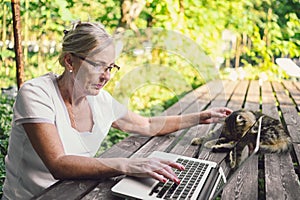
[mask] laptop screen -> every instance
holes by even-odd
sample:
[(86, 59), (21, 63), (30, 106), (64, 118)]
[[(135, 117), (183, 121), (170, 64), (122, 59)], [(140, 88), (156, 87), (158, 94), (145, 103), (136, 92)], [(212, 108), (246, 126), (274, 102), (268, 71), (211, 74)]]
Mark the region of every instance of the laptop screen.
[(221, 194), (224, 188), (230, 183), (233, 178), (237, 176), (239, 171), (245, 166), (245, 164), (249, 162), (254, 155), (258, 152), (260, 140), (261, 132), (262, 117), (260, 117), (249, 129), (246, 133), (236, 144), (234, 148), (219, 164), (224, 161), (226, 162), (230, 169), (227, 175), (226, 176), (226, 183), (222, 185), (220, 185), (216, 188), (216, 192), (208, 199), (218, 199), (218, 198)]

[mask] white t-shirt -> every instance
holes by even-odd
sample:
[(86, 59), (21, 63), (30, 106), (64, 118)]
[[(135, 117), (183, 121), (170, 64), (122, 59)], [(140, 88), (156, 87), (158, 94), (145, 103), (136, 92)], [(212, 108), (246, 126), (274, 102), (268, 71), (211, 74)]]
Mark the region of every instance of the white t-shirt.
[(57, 128), (59, 134), (66, 154), (71, 155), (76, 155), (89, 157), (93, 157), (96, 153), (114, 121), (125, 115), (127, 111), (126, 107), (119, 103), (107, 92), (103, 90), (96, 96), (87, 96), (88, 101), (92, 111), (94, 124), (91, 132), (79, 132), (71, 127), (70, 119), (66, 108), (58, 88), (56, 80), (57, 76), (51, 73), (26, 82), (21, 88), (18, 93), (14, 107), (14, 113), (11, 132), (9, 141), (8, 154), (5, 159), (6, 169), (6, 177), (3, 190), (5, 197), (9, 199), (28, 199), (35, 195), (39, 194), (42, 190), (56, 182), (40, 158), (34, 150), (22, 126), (23, 123), (38, 123), (42, 122), (54, 124)]

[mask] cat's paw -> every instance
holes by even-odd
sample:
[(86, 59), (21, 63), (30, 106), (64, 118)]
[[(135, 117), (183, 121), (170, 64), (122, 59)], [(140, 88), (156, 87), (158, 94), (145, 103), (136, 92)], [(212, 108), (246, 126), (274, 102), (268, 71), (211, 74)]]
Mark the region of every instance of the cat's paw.
[(201, 137), (199, 138), (193, 138), (191, 142), (191, 145), (202, 145), (205, 139), (206, 138)]
[(204, 146), (205, 147), (209, 149), (216, 150), (218, 150), (220, 146), (219, 144), (215, 144), (215, 142), (211, 142), (209, 141), (205, 143)]
[(228, 142), (222, 143), (222, 138), (218, 140), (219, 141), (213, 140), (209, 141), (204, 144), (205, 147), (213, 150), (213, 152), (227, 152), (229, 151), (234, 147), (235, 143), (235, 142), (231, 141), (233, 142)]
[(236, 160), (236, 156), (235, 156), (233, 151), (230, 151), (229, 156), (229, 164), (231, 169), (237, 168), (236, 167), (237, 165)]

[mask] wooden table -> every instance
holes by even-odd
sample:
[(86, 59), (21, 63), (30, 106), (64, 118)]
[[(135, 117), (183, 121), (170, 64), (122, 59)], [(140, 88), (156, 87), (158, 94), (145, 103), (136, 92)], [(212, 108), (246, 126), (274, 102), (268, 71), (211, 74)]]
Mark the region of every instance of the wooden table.
[[(282, 122), (293, 139), (293, 149), (290, 153), (281, 155), (275, 154), (266, 154), (262, 156), (255, 156), (251, 162), (247, 163), (240, 172), (240, 176), (232, 180), (229, 185), (225, 188), (221, 199), (240, 199), (244, 200), (263, 199), (277, 200), (286, 199), (300, 199), (300, 170), (299, 166), (300, 156), (300, 118), (299, 114), (300, 104), (300, 82), (285, 81), (281, 82), (264, 82), (261, 84), (257, 81), (228, 81), (227, 80), (210, 82), (188, 94), (166, 111), (163, 115), (169, 115), (194, 112), (208, 108), (220, 106), (226, 106), (234, 110), (244, 108), (255, 110), (260, 110), (264, 113), (282, 120)], [(190, 145), (192, 138), (205, 134), (211, 129), (220, 126), (204, 125), (200, 125), (192, 128), (175, 132), (168, 136), (148, 138), (136, 135), (132, 135), (127, 138), (106, 151), (99, 157), (137, 157), (146, 156), (151, 152), (155, 150), (170, 152), (187, 156), (203, 158), (213, 160), (218, 156), (210, 156), (205, 149)], [(45, 190), (35, 199), (81, 199), (85, 200), (94, 199), (121, 199), (111, 194), (110, 188), (117, 182), (114, 178), (100, 181), (89, 180), (77, 181), (60, 181)]]

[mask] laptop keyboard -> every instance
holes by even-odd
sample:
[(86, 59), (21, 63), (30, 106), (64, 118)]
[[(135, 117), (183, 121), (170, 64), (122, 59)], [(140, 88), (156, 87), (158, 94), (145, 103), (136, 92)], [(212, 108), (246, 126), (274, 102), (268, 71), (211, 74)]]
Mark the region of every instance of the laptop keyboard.
[(179, 158), (176, 162), (181, 164), (185, 166), (185, 170), (183, 171), (177, 170), (177, 169), (174, 171), (178, 177), (181, 181), (179, 185), (169, 180), (165, 183), (159, 182), (150, 193), (151, 196), (156, 196), (157, 198), (168, 199), (190, 199), (192, 196), (203, 176), (208, 166), (208, 164), (206, 164), (199, 162), (186, 159)]

